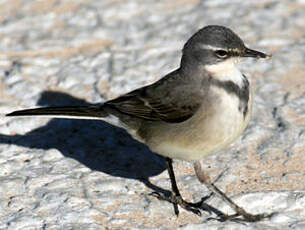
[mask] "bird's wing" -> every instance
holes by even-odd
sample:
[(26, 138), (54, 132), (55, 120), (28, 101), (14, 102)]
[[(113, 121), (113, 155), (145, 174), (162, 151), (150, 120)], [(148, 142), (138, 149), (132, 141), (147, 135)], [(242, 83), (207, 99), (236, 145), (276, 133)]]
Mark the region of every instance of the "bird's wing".
[(175, 123), (182, 122), (192, 117), (201, 104), (202, 97), (198, 90), (194, 90), (194, 86), (189, 85), (184, 81), (179, 80), (179, 75), (175, 74), (172, 74), (153, 84), (136, 90), (105, 103), (105, 105), (112, 107), (122, 113), (142, 119), (153, 121), (163, 121)]

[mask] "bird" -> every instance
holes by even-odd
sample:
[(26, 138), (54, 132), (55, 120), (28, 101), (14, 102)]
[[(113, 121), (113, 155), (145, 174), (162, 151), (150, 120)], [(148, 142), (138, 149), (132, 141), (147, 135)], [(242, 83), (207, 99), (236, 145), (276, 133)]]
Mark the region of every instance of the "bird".
[[(240, 136), (247, 126), (250, 120), (252, 101), (251, 88), (247, 77), (236, 67), (236, 62), (245, 57), (269, 59), (271, 55), (248, 48), (240, 37), (227, 27), (219, 25), (209, 25), (202, 28), (192, 35), (183, 46), (181, 59), (179, 67), (153, 83), (134, 90), (118, 97), (104, 102), (88, 106), (45, 107), (15, 111), (6, 115), (10, 117), (15, 116), (47, 116), (65, 118), (83, 118), (100, 119), (125, 129), (134, 139), (145, 144), (154, 152), (164, 157), (171, 184), (171, 194), (167, 200), (174, 204), (175, 215), (179, 214), (179, 207), (201, 216), (200, 206), (202, 202), (192, 203), (183, 199), (177, 185), (172, 163), (174, 159), (184, 160), (192, 163), (198, 180), (203, 184), (215, 195), (224, 201), (236, 212), (232, 215), (222, 214), (222, 218), (227, 220), (239, 217), (251, 223), (271, 216), (265, 213), (259, 214), (251, 214), (231, 200), (225, 193), (218, 189), (201, 167), (201, 162), (207, 155), (214, 154), (223, 150)], [(159, 194), (159, 199), (167, 199)]]

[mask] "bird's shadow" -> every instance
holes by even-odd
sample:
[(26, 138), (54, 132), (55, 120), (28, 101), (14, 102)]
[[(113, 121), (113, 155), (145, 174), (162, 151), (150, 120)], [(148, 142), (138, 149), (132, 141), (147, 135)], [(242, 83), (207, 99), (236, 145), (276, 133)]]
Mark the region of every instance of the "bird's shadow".
[[(45, 150), (54, 148), (59, 150), (65, 157), (73, 158), (79, 162), (92, 170), (99, 171), (114, 176), (139, 180), (155, 192), (170, 198), (171, 192), (155, 185), (149, 181), (149, 177), (155, 176), (163, 172), (165, 168), (164, 158), (150, 151), (148, 147), (132, 138), (125, 130), (111, 125), (101, 120), (65, 119), (53, 118), (47, 124), (31, 131), (23, 135), (8, 135), (0, 134), (0, 144), (12, 144), (32, 148), (45, 149)], [(88, 106), (93, 105), (85, 101), (61, 92), (46, 91), (42, 93), (38, 103), (39, 106)], [(220, 211), (208, 205), (204, 205), (201, 209), (220, 216), (223, 214)]]
[[(23, 135), (6, 135), (0, 134), (0, 143), (14, 144), (31, 148), (48, 149), (54, 148), (59, 150), (64, 156), (75, 159), (90, 169), (103, 172), (113, 176), (136, 179), (140, 180), (145, 183), (147, 178), (157, 175), (164, 171), (165, 167), (163, 158), (152, 152), (143, 144), (133, 139), (125, 130), (111, 125), (103, 121), (99, 120), (58, 119), (53, 118), (47, 124), (31, 131)], [(42, 94), (38, 102), (38, 106), (74, 106), (72, 105), (86, 106), (93, 105), (85, 101), (61, 92), (45, 91)]]

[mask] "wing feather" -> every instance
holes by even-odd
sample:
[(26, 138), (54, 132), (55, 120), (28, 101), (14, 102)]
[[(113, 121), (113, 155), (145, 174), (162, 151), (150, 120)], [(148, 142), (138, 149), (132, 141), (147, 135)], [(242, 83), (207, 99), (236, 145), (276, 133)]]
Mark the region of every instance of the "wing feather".
[(154, 84), (133, 91), (105, 103), (108, 106), (117, 110), (122, 113), (139, 118), (152, 121), (163, 121), (175, 123), (184, 121), (192, 117), (199, 107), (203, 98), (203, 94), (198, 86), (198, 89), (184, 84), (186, 82), (174, 81), (170, 78), (178, 77), (169, 75)]

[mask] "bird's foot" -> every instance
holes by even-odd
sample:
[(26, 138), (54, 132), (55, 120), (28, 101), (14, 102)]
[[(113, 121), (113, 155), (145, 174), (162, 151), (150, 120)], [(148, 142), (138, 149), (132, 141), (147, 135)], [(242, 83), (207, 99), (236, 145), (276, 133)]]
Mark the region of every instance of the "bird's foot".
[(201, 216), (201, 213), (200, 208), (202, 205), (204, 201), (204, 197), (201, 201), (194, 203), (188, 202), (184, 200), (181, 196), (182, 195), (177, 195), (173, 193), (172, 193), (170, 197), (164, 195), (156, 192), (154, 192), (150, 194), (160, 200), (165, 200), (173, 204), (174, 206), (175, 213), (178, 217), (179, 213), (179, 211), (178, 206), (199, 216)]
[[(265, 213), (259, 214), (251, 214), (242, 209), (242, 212), (241, 210), (237, 213), (232, 215), (228, 215), (224, 214), (220, 215), (219, 217), (221, 221), (229, 221), (227, 220), (238, 221), (255, 222), (270, 218), (275, 214), (273, 213), (269, 214)], [(240, 217), (242, 218), (239, 218)]]

